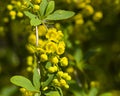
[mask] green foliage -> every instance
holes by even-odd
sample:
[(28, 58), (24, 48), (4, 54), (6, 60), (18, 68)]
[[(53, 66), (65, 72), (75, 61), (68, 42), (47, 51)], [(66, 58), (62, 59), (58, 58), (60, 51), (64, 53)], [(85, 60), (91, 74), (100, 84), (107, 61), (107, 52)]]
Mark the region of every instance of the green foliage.
[(47, 96), (60, 96), (59, 92), (57, 91), (51, 91), (45, 94)]
[(41, 20), (40, 20), (37, 18), (32, 18), (30, 21), (31, 26), (36, 26), (41, 24)]
[(37, 16), (28, 11), (24, 11), (24, 14), (30, 18), (30, 22), (31, 26), (36, 26), (41, 24), (41, 20), (40, 19), (39, 20)]
[(88, 96), (97, 96), (98, 92), (98, 89), (96, 88), (91, 88), (89, 93)]
[(37, 92), (38, 92), (40, 91), (36, 89), (33, 85), (30, 80), (22, 76), (13, 76), (10, 80), (12, 83), (16, 85), (24, 88), (30, 91)]
[[(120, 29), (119, 25), (120, 17), (120, 0), (1, 0), (0, 3), (0, 65), (0, 96), (21, 96), (21, 94), (25, 95), (30, 92), (35, 96), (68, 96), (119, 96), (120, 92), (120, 56), (119, 57), (120, 49)], [(56, 54), (48, 54), (45, 52), (38, 53), (42, 44), (40, 40), (40, 46), (36, 47), (36, 45), (28, 44), (31, 37), (32, 37), (31, 41), (35, 41), (35, 35), (30, 37), (30, 35), (35, 33), (35, 26), (37, 26), (39, 30), (39, 39), (46, 39), (41, 30), (46, 31), (40, 27), (43, 24), (47, 31), (51, 27), (55, 26), (57, 30), (62, 30), (64, 35), (62, 39), (64, 40), (66, 44), (65, 54), (60, 56), (56, 56), (58, 60), (58, 64), (51, 63), (52, 59), (51, 56), (55, 56)], [(63, 85), (60, 89), (60, 87), (56, 86), (58, 84), (59, 85), (61, 79), (67, 79), (64, 75), (58, 78), (58, 71), (61, 70), (64, 72), (67, 71), (69, 75), (71, 75), (73, 81), (66, 81), (69, 85), (69, 89), (65, 89)], [(69, 66), (63, 68), (63, 67), (58, 68), (56, 72), (47, 73), (49, 68), (56, 69), (54, 68), (61, 65), (60, 60), (62, 56), (66, 56), (69, 62)], [(44, 53), (48, 56), (45, 62), (41, 61), (40, 55)], [(33, 58), (29, 62), (25, 59), (29, 56), (33, 56), (33, 53), (38, 61)], [(11, 82), (19, 87), (15, 87), (10, 85), (9, 78)], [(27, 78), (21, 76), (12, 76), (17, 74), (25, 75)], [(55, 86), (53, 79), (59, 79)], [(51, 41), (59, 45), (58, 41), (49, 40)], [(21, 86), (25, 92), (22, 93), (21, 88), (19, 89)], [(34, 9), (36, 4), (38, 8)], [(56, 20), (64, 20), (62, 22)], [(31, 73), (33, 73), (33, 79), (31, 74)], [(70, 9), (72, 11), (66, 11)], [(64, 19), (69, 19), (65, 21)]]
[(75, 13), (71, 11), (60, 10), (56, 10), (55, 12), (47, 16), (46, 20), (60, 20), (67, 19), (73, 16), (74, 16)]
[(45, 15), (45, 11), (48, 5), (48, 4), (47, 0), (42, 0), (42, 2), (40, 4), (40, 15), (43, 16)]
[(108, 92), (104, 93), (99, 96), (113, 96), (112, 93)]
[(75, 61), (78, 63), (83, 59), (83, 57), (82, 50), (80, 49), (76, 49), (74, 56)]
[(44, 88), (48, 86), (51, 82), (53, 80), (54, 74), (48, 74), (48, 76), (47, 80), (42, 83), (42, 87)]
[(48, 4), (46, 11), (45, 16), (47, 16), (54, 11), (55, 7), (55, 2), (54, 1), (50, 1)]
[(28, 11), (24, 11), (24, 14), (30, 18), (30, 22), (31, 26), (36, 26), (42, 24), (40, 23), (44, 23), (45, 20), (60, 20), (67, 19), (75, 15), (75, 13), (71, 11), (59, 10), (55, 10), (57, 11), (53, 12), (55, 8), (55, 2), (53, 1), (49, 1), (49, 2), (46, 0), (42, 0), (42, 2), (40, 4), (40, 15), (39, 13), (37, 17), (35, 14), (34, 14)]
[(33, 76), (33, 83), (36, 89), (39, 90), (40, 88), (40, 73), (37, 71), (40, 70), (35, 67), (34, 69)]

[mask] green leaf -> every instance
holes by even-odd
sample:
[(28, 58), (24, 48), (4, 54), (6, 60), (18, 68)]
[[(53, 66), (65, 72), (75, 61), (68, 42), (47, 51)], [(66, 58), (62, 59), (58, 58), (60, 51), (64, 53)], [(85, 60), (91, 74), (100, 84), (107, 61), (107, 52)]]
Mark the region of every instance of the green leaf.
[(59, 91), (60, 96), (63, 96), (63, 93), (60, 87), (57, 87), (58, 93)]
[(113, 94), (109, 92), (105, 92), (107, 93), (100, 94), (100, 96), (113, 96)]
[(24, 11), (24, 14), (31, 19), (34, 18), (38, 17), (37, 16), (28, 11)]
[(36, 67), (34, 68), (33, 79), (33, 83), (36, 89), (39, 90), (40, 88), (40, 75)]
[(74, 56), (76, 62), (79, 63), (83, 58), (82, 50), (80, 49), (76, 49)]
[(88, 96), (85, 92), (80, 90), (81, 91), (76, 90), (72, 90), (72, 92), (74, 95), (75, 96)]
[(55, 6), (55, 2), (54, 1), (50, 1), (48, 4), (45, 15), (47, 16), (48, 15), (54, 11)]
[(56, 10), (55, 12), (47, 16), (46, 20), (58, 20), (67, 19), (73, 16), (75, 13), (71, 11), (60, 10)]
[(41, 16), (43, 16), (47, 7), (48, 3), (48, 1), (46, 0), (42, 0), (42, 2), (40, 4), (40, 12)]
[(36, 18), (32, 18), (30, 21), (31, 26), (35, 26), (40, 25), (42, 21), (40, 19)]
[(97, 96), (98, 90), (97, 88), (91, 88), (90, 92), (89, 92), (88, 96)]
[(57, 91), (51, 91), (47, 93), (46, 92), (45, 96), (60, 96), (59, 92)]
[(47, 69), (52, 66), (51, 62), (47, 62), (45, 66), (46, 70)]
[(54, 78), (54, 74), (48, 74), (48, 77), (46, 81), (42, 83), (42, 86), (43, 88), (49, 85), (53, 79)]
[(29, 79), (26, 78), (22, 76), (13, 76), (10, 80), (12, 83), (16, 85), (24, 88), (28, 90), (29, 91), (39, 92), (39, 90), (35, 89), (35, 88)]

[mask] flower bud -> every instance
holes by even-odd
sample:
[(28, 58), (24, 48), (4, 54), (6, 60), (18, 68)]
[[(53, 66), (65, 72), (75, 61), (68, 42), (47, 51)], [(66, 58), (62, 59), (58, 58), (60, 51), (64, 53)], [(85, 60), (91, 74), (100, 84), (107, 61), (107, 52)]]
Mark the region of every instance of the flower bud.
[(64, 67), (68, 65), (68, 61), (67, 57), (62, 57), (64, 58), (61, 58), (60, 62), (62, 67), (63, 65)]

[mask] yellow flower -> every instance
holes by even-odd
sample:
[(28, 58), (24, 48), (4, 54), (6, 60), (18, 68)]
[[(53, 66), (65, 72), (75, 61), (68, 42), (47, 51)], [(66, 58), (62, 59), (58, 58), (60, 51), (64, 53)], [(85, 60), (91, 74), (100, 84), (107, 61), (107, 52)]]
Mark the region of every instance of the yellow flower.
[(57, 39), (58, 41), (62, 39), (64, 35), (63, 35), (62, 31), (58, 31), (56, 37), (57, 35)]
[(57, 74), (57, 76), (62, 77), (64, 73), (62, 72), (64, 71), (58, 71)]
[(57, 57), (56, 56), (52, 58), (51, 61), (53, 64), (57, 64), (59, 61)]
[(59, 44), (59, 46), (61, 46), (65, 47), (65, 42), (64, 41), (60, 41)]
[(13, 7), (10, 3), (8, 6), (7, 4), (7, 9), (10, 10), (14, 9), (13, 8)]
[(17, 15), (19, 17), (23, 17), (23, 13), (22, 12), (18, 12)]
[(46, 52), (50, 53), (54, 53), (56, 50), (57, 45), (53, 42), (48, 42), (45, 47), (46, 48)]
[(43, 91), (47, 90), (48, 89), (47, 85), (44, 89), (43, 87)]
[(16, 4), (19, 8), (21, 6), (21, 2), (19, 1), (17, 1)]
[(58, 67), (57, 66), (53, 66), (54, 70), (55, 73), (58, 69)]
[(69, 75), (67, 74), (69, 73), (64, 73), (62, 77), (67, 80), (71, 80), (71, 76)]
[(34, 5), (34, 9), (37, 10), (41, 9), (40, 8), (40, 6), (38, 5)]
[(41, 54), (40, 59), (41, 57), (41, 61), (43, 61), (43, 62), (48, 60), (48, 56), (45, 54)]
[(90, 14), (91, 16), (94, 12), (94, 10), (92, 6), (90, 5), (86, 5), (84, 9), (84, 13), (89, 16)]
[(27, 67), (27, 71), (30, 72), (34, 71), (32, 70), (34, 69), (30, 66), (31, 67)]
[(44, 47), (46, 43), (45, 39), (44, 41), (41, 39), (39, 39), (38, 42), (38, 44), (40, 47)]
[(67, 70), (68, 73), (73, 73), (74, 72), (74, 68), (72, 67), (68, 67)]
[(58, 79), (53, 79), (53, 83), (58, 86), (60, 86), (60, 81), (59, 83)]
[(29, 43), (33, 44), (34, 46), (36, 43), (36, 35), (34, 34), (30, 34), (30, 36), (28, 38)]
[(83, 8), (87, 5), (86, 4), (85, 2), (82, 2), (78, 3), (78, 5), (79, 8)]
[(34, 92), (33, 94), (31, 91), (29, 91), (24, 88), (20, 88), (21, 93), (22, 91), (23, 96), (33, 96)]
[(49, 67), (48, 70), (50, 73), (54, 73), (54, 67)]
[(60, 79), (60, 84), (61, 86), (65, 86), (67, 84), (65, 80), (64, 79)]
[(20, 88), (21, 93), (22, 92), (25, 92), (27, 90), (24, 88)]
[(40, 3), (42, 1), (40, 0), (35, 0), (35, 3)]
[(34, 47), (30, 45), (26, 45), (27, 50), (31, 53), (33, 53), (31, 54), (35, 53), (35, 48)]
[(57, 66), (52, 66), (54, 67), (49, 67), (48, 70), (50, 73), (53, 73), (57, 71), (58, 70)]
[(9, 12), (10, 16), (16, 16), (16, 11), (13, 11), (13, 10)]
[(58, 41), (57, 38), (57, 30), (54, 28), (50, 28), (47, 33), (46, 36), (47, 39), (52, 40), (56, 42)]
[(56, 53), (60, 55), (64, 53), (65, 49), (65, 43), (64, 42), (60, 42), (57, 47)]
[(39, 34), (38, 32), (39, 36), (44, 36), (46, 33), (46, 29), (44, 25), (40, 25), (38, 28), (38, 29)]
[(68, 61), (67, 57), (62, 57), (60, 61), (62, 67), (63, 65), (64, 67), (68, 65)]
[(32, 65), (33, 57), (32, 56), (28, 56), (27, 59), (27, 63), (28, 65)]
[(93, 20), (95, 21), (99, 21), (102, 17), (103, 19), (103, 13), (99, 11), (97, 12), (93, 15)]
[(38, 47), (37, 49), (36, 47), (37, 51), (39, 51), (41, 53), (45, 53), (45, 50), (42, 48)]
[(69, 85), (67, 84), (64, 86), (67, 90), (69, 87)]

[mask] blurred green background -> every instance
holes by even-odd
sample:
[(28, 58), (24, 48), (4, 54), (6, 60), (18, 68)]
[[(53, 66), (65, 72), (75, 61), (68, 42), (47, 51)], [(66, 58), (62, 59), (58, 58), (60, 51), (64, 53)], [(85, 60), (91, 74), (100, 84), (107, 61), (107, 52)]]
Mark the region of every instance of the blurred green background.
[[(120, 92), (120, 0), (55, 0), (56, 5), (56, 9), (61, 9), (70, 10), (75, 12), (75, 16), (67, 20), (57, 21), (54, 26), (58, 29), (62, 30), (65, 36), (66, 47), (66, 51), (65, 55), (69, 57), (69, 63), (70, 67), (67, 69), (72, 68), (73, 70), (71, 74), (73, 79), (70, 83), (70, 89), (64, 92), (65, 96), (69, 95), (70, 96), (119, 96)], [(17, 17), (13, 20), (12, 20), (9, 12), (11, 11), (6, 7), (10, 4), (14, 6), (13, 10), (17, 12), (19, 11), (23, 12), (24, 10), (19, 5), (15, 5), (15, 4), (11, 2), (24, 2), (21, 0), (0, 0), (0, 96), (18, 96), (17, 93), (19, 93), (18, 87), (16, 87), (10, 83), (9, 79), (14, 75), (18, 74), (27, 76), (31, 76), (29, 72), (26, 71), (27, 66), (26, 62), (26, 58), (29, 54), (25, 46), (28, 42), (28, 37), (31, 32), (32, 28), (29, 24), (29, 20), (25, 16), (21, 17)]]

